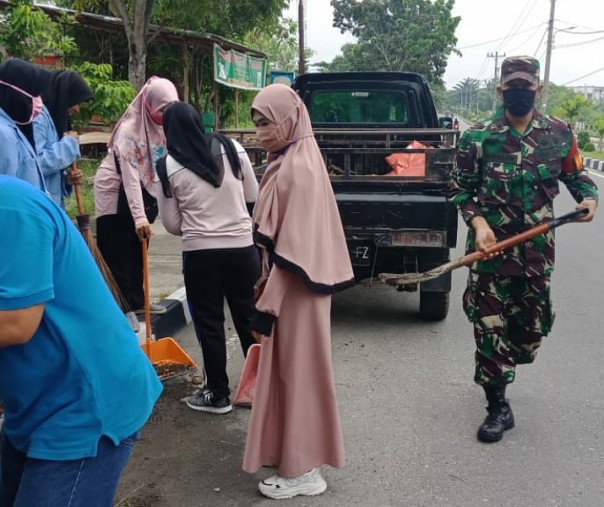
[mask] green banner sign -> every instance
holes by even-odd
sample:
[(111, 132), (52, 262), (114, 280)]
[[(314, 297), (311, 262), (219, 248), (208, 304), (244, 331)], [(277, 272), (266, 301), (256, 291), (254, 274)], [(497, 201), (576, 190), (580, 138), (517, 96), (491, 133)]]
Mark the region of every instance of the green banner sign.
[(266, 84), (266, 75), (267, 61), (263, 58), (255, 58), (234, 50), (224, 50), (216, 44), (214, 44), (214, 79), (218, 82), (230, 87), (252, 90), (261, 90)]

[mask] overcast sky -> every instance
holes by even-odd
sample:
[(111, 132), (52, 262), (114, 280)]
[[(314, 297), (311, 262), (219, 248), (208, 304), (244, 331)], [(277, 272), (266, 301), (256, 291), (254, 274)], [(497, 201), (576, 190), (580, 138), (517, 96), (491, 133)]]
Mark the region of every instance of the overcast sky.
[[(466, 77), (484, 80), (494, 76), (495, 59), (486, 55), (496, 53), (510, 55), (526, 54), (540, 59), (543, 78), (547, 37), (546, 33), (551, 0), (456, 0), (453, 14), (462, 17), (456, 32), (458, 40), (457, 47), (462, 53), (461, 58), (454, 55), (450, 57), (444, 78), (448, 89)], [(550, 81), (556, 84), (573, 86), (586, 85), (604, 86), (604, 0), (556, 0), (555, 11), (555, 34), (550, 73)], [(329, 0), (306, 0), (306, 45), (315, 51), (314, 61), (329, 61), (339, 53), (341, 45), (354, 40), (349, 34), (340, 34), (339, 30), (332, 27), (333, 13)], [(298, 0), (291, 0), (291, 6), (286, 15), (297, 20)]]

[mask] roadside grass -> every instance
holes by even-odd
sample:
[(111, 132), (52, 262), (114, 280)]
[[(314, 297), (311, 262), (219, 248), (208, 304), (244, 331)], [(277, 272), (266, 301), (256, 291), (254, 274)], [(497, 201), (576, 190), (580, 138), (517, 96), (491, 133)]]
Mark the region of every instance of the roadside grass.
[[(95, 210), (94, 206), (93, 183), (93, 179), (101, 160), (91, 159), (80, 159), (77, 163), (78, 167), (84, 174), (84, 181), (81, 186), (81, 192), (84, 209), (84, 213), (94, 217)], [(65, 204), (67, 213), (71, 218), (75, 218), (79, 214), (74, 191), (70, 197), (65, 200)]]
[(582, 155), (585, 159), (585, 157), (597, 159), (604, 160), (604, 152), (600, 151), (596, 151), (590, 152), (582, 151)]

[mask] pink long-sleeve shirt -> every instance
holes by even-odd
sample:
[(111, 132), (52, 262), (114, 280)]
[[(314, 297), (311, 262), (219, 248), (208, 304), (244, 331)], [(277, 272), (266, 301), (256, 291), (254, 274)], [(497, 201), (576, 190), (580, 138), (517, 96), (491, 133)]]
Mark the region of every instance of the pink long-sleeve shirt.
[(239, 180), (234, 176), (223, 148), (223, 160), (225, 172), (221, 186), (217, 188), (180, 164), (169, 155), (166, 162), (168, 178), (173, 197), (169, 198), (165, 197), (160, 182), (156, 182), (156, 193), (158, 201), (160, 217), (164, 226), (168, 232), (182, 237), (183, 251), (211, 249), (242, 248), (252, 245), (252, 221), (245, 203), (255, 202), (258, 192), (258, 184), (250, 161), (245, 151), (238, 143), (234, 142), (241, 164), (243, 180)]

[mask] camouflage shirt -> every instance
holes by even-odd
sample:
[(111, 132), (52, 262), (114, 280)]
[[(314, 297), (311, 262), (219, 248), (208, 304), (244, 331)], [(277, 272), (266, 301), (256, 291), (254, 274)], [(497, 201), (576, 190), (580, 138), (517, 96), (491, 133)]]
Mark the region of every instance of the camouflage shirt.
[[(580, 202), (585, 198), (598, 199), (597, 187), (585, 171), (574, 135), (567, 124), (557, 118), (541, 115), (537, 111), (523, 135), (511, 127), (502, 109), (490, 120), (476, 125), (466, 131), (459, 141), (456, 166), (453, 172), (451, 199), (459, 208), (467, 224), (477, 215), (483, 216), (494, 232), (498, 241), (523, 231), (545, 220), (553, 218), (553, 200), (559, 192), (559, 182), (564, 183), (576, 201)], [(491, 259), (477, 262), (473, 267), (476, 271), (511, 276), (535, 276), (552, 273), (555, 259), (554, 230), (510, 249)], [(468, 253), (475, 250), (474, 231), (470, 226), (466, 247)]]

